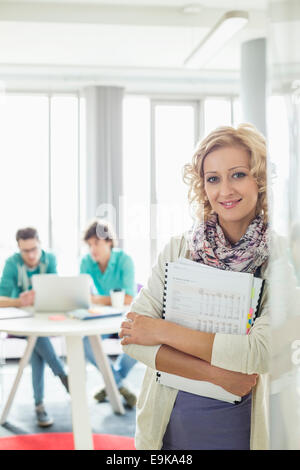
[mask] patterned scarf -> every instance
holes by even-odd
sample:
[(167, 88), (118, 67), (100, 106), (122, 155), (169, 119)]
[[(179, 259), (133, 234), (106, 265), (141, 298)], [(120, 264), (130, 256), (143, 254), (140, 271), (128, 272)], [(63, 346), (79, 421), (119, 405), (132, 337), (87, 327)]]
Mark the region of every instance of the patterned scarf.
[(204, 264), (226, 270), (254, 273), (269, 257), (269, 232), (268, 225), (264, 224), (262, 215), (258, 215), (250, 224), (246, 232), (240, 240), (236, 243), (232, 244), (226, 239), (222, 229), (218, 222), (218, 217), (214, 213), (206, 223), (201, 223), (195, 226), (190, 232), (190, 243), (191, 255), (193, 260)]

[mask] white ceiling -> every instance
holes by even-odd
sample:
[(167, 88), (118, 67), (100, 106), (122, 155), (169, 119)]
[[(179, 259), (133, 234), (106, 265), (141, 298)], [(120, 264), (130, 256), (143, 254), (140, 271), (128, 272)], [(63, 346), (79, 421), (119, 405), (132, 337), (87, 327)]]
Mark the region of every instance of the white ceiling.
[[(267, 7), (268, 0), (199, 0), (201, 1), (193, 0), (188, 1), (180, 0), (18, 0), (18, 3), (55, 4), (53, 3), (62, 4), (79, 4), (114, 5), (129, 6), (133, 5), (138, 6), (157, 6), (178, 7), (182, 7), (186, 5), (198, 5), (213, 8), (248, 9), (266, 9)], [(0, 3), (11, 3), (11, 0), (0, 0)]]
[[(208, 78), (208, 71), (215, 80), (218, 75), (236, 80), (240, 64), (240, 48), (243, 41), (266, 35), (266, 16), (267, 0), (206, 0), (196, 1), (170, 0), (92, 0), (85, 1), (59, 0), (18, 1), (0, 0), (0, 77), (8, 87), (27, 87), (31, 83), (40, 82), (54, 87), (54, 73), (56, 85), (59, 81), (64, 88), (76, 82), (84, 84), (88, 81), (98, 83), (106, 76), (122, 85), (122, 76), (134, 77), (137, 82), (142, 75), (145, 84), (145, 71), (158, 78), (171, 80), (170, 89), (172, 91), (172, 80), (188, 86), (188, 79), (191, 83), (196, 76)], [(204, 69), (196, 71), (186, 71), (183, 66), (184, 60), (194, 47), (208, 32), (225, 12), (233, 9), (248, 10), (250, 20), (247, 26), (223, 47)], [(199, 5), (199, 13), (184, 14), (182, 8), (188, 5)], [(59, 75), (63, 67), (63, 76)]]

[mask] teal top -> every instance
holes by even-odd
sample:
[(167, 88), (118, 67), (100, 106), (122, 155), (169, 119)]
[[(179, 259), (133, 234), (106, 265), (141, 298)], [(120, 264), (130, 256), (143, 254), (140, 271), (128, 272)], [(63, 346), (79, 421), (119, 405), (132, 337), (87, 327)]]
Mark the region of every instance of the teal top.
[(122, 249), (112, 249), (108, 265), (104, 273), (100, 269), (98, 263), (94, 261), (90, 254), (87, 255), (82, 259), (80, 267), (80, 273), (90, 274), (93, 280), (96, 290), (99, 295), (109, 296), (112, 289), (121, 289), (125, 290), (125, 294), (132, 296), (136, 296), (136, 287), (134, 277), (134, 265), (131, 257), (124, 252)]
[(0, 296), (15, 298), (18, 298), (21, 293), (32, 288), (31, 278), (34, 274), (57, 273), (57, 265), (55, 256), (42, 250), (40, 261), (38, 266), (31, 270), (24, 262), (20, 253), (16, 253), (7, 259), (2, 273), (2, 277), (0, 283)]

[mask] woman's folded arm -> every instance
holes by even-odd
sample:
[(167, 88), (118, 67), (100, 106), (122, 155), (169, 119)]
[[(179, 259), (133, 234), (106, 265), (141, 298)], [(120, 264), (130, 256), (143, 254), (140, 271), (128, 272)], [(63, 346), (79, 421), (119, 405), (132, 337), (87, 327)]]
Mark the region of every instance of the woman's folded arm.
[(162, 345), (158, 351), (156, 357), (156, 369), (162, 372), (166, 372), (190, 379), (209, 382), (222, 387), (229, 392), (239, 396), (243, 396), (249, 393), (251, 389), (255, 386), (257, 378), (257, 374), (251, 374), (251, 375), (225, 370), (211, 365), (207, 362), (193, 356), (188, 355), (166, 345)]
[(184, 353), (166, 345), (146, 346), (132, 344), (123, 347), (124, 352), (139, 360), (149, 367), (158, 370), (162, 372), (166, 372), (190, 379), (209, 382), (222, 387), (229, 392), (239, 396), (243, 396), (249, 393), (251, 389), (255, 386), (257, 378), (256, 374), (245, 374), (231, 371), (210, 365), (209, 363), (193, 356)]

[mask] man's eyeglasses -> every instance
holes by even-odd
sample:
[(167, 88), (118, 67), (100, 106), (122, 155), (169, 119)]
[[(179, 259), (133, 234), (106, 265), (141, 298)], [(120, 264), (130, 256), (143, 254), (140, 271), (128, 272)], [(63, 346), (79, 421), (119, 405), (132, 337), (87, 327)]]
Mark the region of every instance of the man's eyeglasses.
[(34, 247), (30, 249), (22, 249), (20, 250), (22, 254), (26, 254), (35, 253), (39, 250), (39, 247), (37, 246), (35, 247)]

